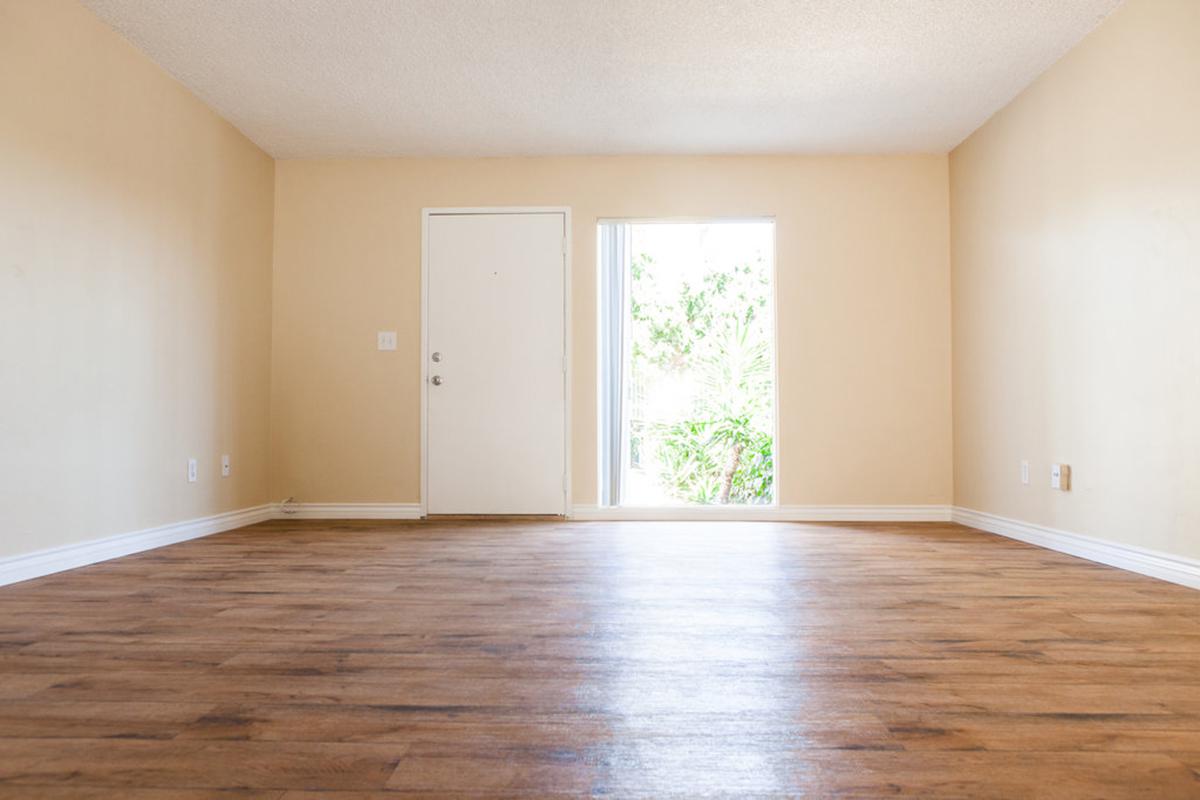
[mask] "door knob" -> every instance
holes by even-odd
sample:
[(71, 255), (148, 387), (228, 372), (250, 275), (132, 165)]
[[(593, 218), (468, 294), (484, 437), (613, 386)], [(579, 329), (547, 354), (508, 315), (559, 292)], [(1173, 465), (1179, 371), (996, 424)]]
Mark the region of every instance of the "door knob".
[(442, 359), (441, 352), (433, 352), (431, 356), (432, 361), (436, 363), (440, 362)]
[(434, 386), (439, 386), (443, 384), (443, 378), (439, 375), (435, 375), (430, 379)]

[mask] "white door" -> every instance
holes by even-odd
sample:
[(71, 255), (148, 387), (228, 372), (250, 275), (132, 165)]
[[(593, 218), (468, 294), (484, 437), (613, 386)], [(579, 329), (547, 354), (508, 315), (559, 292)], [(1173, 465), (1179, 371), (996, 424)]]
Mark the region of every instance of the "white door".
[(427, 291), (426, 302), (426, 509), (429, 514), (565, 514), (566, 450), (565, 317), (565, 212), (545, 213), (430, 213), (426, 236)]

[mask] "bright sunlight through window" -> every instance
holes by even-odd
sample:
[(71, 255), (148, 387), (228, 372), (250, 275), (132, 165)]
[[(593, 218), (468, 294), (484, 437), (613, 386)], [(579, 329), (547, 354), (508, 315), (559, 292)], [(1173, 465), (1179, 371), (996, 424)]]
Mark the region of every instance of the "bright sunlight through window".
[(607, 222), (600, 224), (600, 465), (602, 502), (607, 505), (644, 506), (770, 504), (775, 500), (776, 411), (775, 407), (774, 224), (770, 220), (695, 222)]

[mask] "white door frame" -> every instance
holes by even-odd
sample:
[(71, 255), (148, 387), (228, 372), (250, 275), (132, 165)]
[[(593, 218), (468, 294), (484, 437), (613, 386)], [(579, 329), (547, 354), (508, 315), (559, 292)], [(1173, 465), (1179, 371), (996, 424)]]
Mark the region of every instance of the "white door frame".
[(420, 514), (424, 519), (428, 514), (428, 391), (430, 375), (430, 358), (428, 330), (428, 302), (429, 274), (428, 241), (429, 220), (431, 216), (452, 215), (540, 214), (557, 213), (564, 214), (564, 251), (563, 255), (564, 285), (563, 310), (564, 314), (563, 369), (564, 393), (564, 479), (562, 512), (564, 516), (570, 516), (572, 505), (572, 451), (571, 442), (572, 396), (571, 389), (573, 369), (572, 338), (572, 297), (571, 284), (572, 262), (572, 222), (570, 206), (537, 207), (478, 207), (422, 208), (421, 260), (421, 367)]

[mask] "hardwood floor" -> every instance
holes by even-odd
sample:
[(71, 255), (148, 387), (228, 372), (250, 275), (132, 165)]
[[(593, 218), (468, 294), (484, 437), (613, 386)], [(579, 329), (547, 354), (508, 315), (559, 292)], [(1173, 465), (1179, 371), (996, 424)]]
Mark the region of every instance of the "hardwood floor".
[(0, 798), (341, 798), (543, 796), (679, 797), (1200, 798), (1200, 593), (947, 524), (849, 525), (547, 522), (315, 523), (268, 523), (0, 589)]

